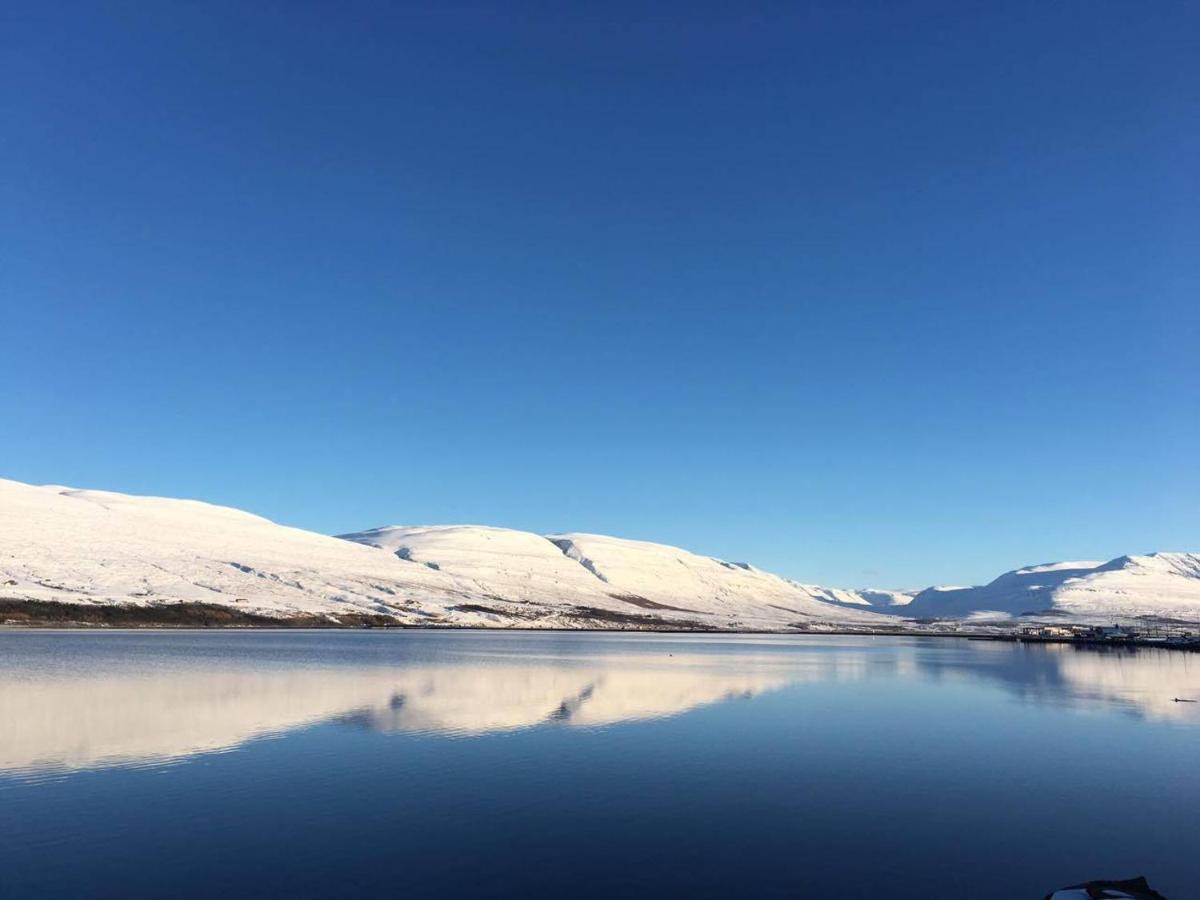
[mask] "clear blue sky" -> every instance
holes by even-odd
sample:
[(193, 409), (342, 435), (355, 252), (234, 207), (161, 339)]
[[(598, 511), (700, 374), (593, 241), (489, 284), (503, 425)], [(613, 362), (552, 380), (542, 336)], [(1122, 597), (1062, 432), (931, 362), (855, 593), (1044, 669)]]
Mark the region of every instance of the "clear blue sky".
[(955, 3), (939, 3), (99, 3), (8, 3), (0, 13), (0, 475), (15, 479), (208, 499), (327, 533), (398, 522), (478, 522), (535, 530), (586, 530), (668, 542), (826, 584), (902, 586), (985, 580), (1017, 564), (1200, 546), (1200, 5), (1181, 2)]

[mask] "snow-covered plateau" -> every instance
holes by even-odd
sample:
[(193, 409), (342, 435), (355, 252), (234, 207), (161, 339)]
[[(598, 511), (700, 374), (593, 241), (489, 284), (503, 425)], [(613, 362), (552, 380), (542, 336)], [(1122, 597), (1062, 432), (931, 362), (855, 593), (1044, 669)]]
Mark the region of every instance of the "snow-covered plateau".
[(799, 583), (744, 564), (707, 557), (666, 545), (575, 532), (547, 535), (476, 525), (386, 527), (335, 537), (278, 525), (256, 515), (206, 503), (0, 480), (0, 602), (43, 601), (78, 604), (152, 606), (199, 603), (228, 607), (241, 613), (279, 617), (387, 616), (401, 624), (547, 628), (660, 628), (734, 630), (785, 630), (826, 627), (869, 629), (895, 626), (899, 617), (954, 618), (993, 612), (1010, 615), (1053, 612), (1080, 618), (1145, 615), (1193, 618), (1200, 615), (1200, 555), (1179, 552), (1125, 557), (1106, 563), (1062, 563), (1015, 570), (980, 588), (930, 588), (921, 592), (833, 589)]

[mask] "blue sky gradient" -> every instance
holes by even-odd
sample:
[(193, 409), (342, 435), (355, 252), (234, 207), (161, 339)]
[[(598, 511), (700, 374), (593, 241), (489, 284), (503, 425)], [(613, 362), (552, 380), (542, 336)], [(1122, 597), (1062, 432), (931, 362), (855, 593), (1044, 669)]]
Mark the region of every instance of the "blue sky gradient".
[(331, 534), (389, 523), (476, 522), (542, 531), (583, 530), (662, 541), (826, 584), (904, 586), (985, 580), (1017, 564), (1200, 546), (1200, 54), (1200, 5), (1168, 2), (699, 4), (227, 3), (11, 4), (0, 12), (0, 476), (211, 500)]

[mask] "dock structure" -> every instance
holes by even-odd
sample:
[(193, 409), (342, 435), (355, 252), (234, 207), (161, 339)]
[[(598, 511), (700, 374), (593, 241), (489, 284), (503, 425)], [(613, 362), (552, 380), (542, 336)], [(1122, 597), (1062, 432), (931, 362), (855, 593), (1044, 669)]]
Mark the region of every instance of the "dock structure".
[(1141, 626), (1122, 624), (1098, 625), (1032, 623), (1022, 626), (1007, 639), (1027, 643), (1069, 643), (1121, 647), (1156, 647), (1200, 651), (1200, 627), (1164, 623)]

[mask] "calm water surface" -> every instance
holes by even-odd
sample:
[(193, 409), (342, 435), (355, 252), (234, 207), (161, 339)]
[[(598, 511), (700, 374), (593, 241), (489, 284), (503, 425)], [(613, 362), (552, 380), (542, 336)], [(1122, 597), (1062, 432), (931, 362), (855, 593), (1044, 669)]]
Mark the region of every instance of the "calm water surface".
[(0, 632), (0, 896), (492, 896), (913, 897), (1032, 898), (1076, 880), (1144, 874), (1171, 900), (1200, 897), (1200, 704), (1173, 702), (1175, 697), (1200, 699), (1200, 656), (1162, 651), (1114, 652), (951, 640), (876, 638), (368, 632)]

